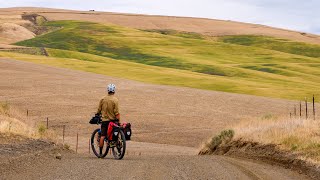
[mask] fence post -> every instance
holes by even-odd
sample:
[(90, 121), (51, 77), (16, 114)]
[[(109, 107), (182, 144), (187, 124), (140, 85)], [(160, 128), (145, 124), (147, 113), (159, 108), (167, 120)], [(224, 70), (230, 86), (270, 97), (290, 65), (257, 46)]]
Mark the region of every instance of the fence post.
[(296, 119), (296, 114), (297, 116), (296, 111), (296, 105), (294, 105), (294, 115)]
[(27, 118), (29, 114), (28, 108), (27, 111)]
[(63, 146), (64, 148), (64, 144), (65, 134), (65, 125), (63, 125)]
[(305, 97), (305, 101), (306, 109), (306, 119), (308, 119), (308, 110), (307, 97)]
[(88, 147), (89, 151), (89, 155), (90, 153), (90, 148), (91, 144), (90, 141), (90, 137), (89, 139), (89, 149)]
[(315, 98), (313, 94), (313, 114), (314, 120), (316, 120), (315, 107)]
[(49, 120), (47, 116), (47, 130), (49, 126)]
[(300, 120), (302, 116), (302, 105), (300, 100)]
[(76, 154), (78, 150), (78, 132), (77, 134), (76, 147)]

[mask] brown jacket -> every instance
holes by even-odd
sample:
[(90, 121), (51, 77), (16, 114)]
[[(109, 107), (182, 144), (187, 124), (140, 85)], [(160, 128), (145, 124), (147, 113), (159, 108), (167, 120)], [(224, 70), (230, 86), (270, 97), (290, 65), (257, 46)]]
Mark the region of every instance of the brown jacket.
[(99, 105), (97, 113), (101, 113), (102, 117), (102, 121), (111, 121), (116, 120), (116, 116), (120, 113), (119, 110), (118, 100), (114, 95), (110, 95), (110, 94), (101, 99)]

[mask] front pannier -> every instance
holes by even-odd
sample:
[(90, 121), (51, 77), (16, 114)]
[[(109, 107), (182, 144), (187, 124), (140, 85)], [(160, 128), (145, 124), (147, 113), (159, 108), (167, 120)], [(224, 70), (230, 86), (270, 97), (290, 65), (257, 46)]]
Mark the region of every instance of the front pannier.
[(100, 114), (95, 114), (95, 116), (90, 119), (89, 123), (92, 124), (97, 124), (101, 123), (102, 119), (101, 121), (101, 117)]

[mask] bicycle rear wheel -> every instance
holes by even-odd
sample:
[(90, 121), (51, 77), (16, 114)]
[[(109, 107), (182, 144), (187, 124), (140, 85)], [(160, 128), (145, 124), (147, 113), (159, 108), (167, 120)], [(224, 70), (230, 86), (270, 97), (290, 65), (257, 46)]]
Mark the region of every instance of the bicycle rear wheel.
[(116, 143), (115, 147), (112, 148), (112, 152), (115, 159), (121, 160), (124, 157), (126, 149), (126, 141), (125, 136), (123, 130), (118, 131), (120, 132), (120, 133), (116, 142)]
[[(98, 129), (94, 130), (91, 136), (91, 147), (94, 154), (98, 157), (99, 157), (99, 145), (101, 136), (100, 132), (101, 132), (99, 127)], [(103, 158), (107, 155), (109, 151), (109, 147), (105, 141), (104, 145), (102, 153), (103, 152), (101, 159), (102, 158)]]

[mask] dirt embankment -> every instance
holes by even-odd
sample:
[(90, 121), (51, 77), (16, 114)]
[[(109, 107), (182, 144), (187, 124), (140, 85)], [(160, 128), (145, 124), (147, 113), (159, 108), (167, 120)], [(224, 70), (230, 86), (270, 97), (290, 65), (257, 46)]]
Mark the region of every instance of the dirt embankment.
[(62, 148), (49, 141), (37, 139), (27, 138), (23, 136), (19, 135), (9, 134), (4, 134), (0, 133), (0, 173), (1, 171), (0, 179), (7, 179), (6, 176), (13, 173), (19, 173), (24, 168), (21, 168), (29, 165), (42, 159), (47, 158), (61, 158)]
[(238, 139), (236, 140), (229, 140), (213, 147), (212, 151), (207, 149), (202, 149), (199, 153), (199, 155), (223, 155), (240, 158), (247, 158), (267, 162), (267, 163), (282, 166), (287, 169), (291, 169), (307, 175), (313, 179), (320, 179), (320, 169), (317, 165), (313, 164), (301, 159), (300, 153), (295, 153), (281, 149), (277, 145), (273, 144), (263, 144), (255, 142)]
[(41, 25), (46, 22), (48, 22), (46, 18), (40, 15), (33, 13), (4, 13), (0, 11), (0, 48), (12, 48), (17, 47), (10, 44), (14, 44), (13, 43), (33, 38), (37, 35), (40, 35), (50, 31), (51, 29)]
[(33, 38), (35, 37), (35, 34), (24, 27), (20, 25), (12, 23), (2, 23), (4, 24), (0, 24), (0, 35), (1, 39), (2, 39), (0, 43), (7, 44), (9, 44), (20, 41)]

